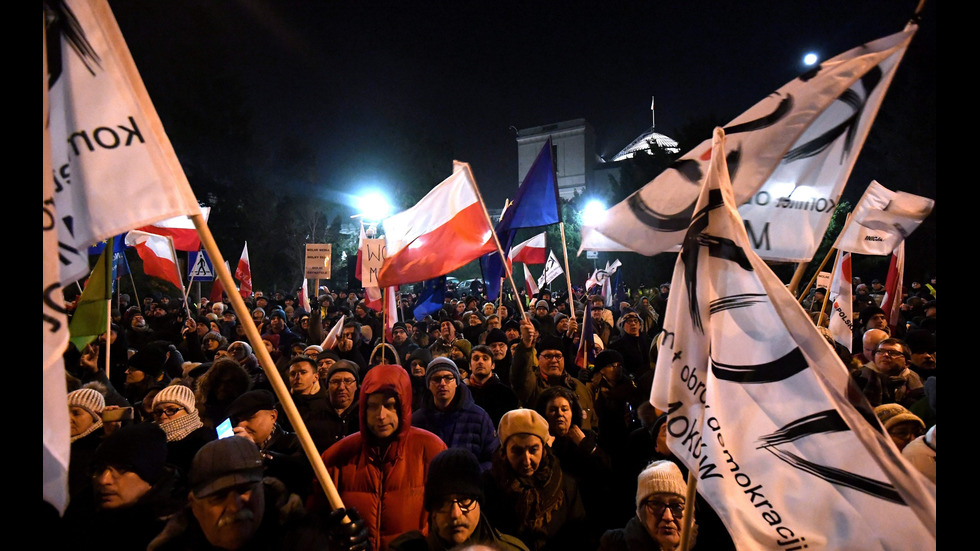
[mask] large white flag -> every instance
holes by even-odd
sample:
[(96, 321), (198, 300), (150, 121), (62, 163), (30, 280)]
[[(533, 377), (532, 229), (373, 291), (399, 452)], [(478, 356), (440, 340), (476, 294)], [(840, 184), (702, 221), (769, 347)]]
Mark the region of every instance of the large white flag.
[(45, 5), (42, 30), (43, 52), (42, 84), (43, 104), (43, 324), (43, 381), (44, 401), (43, 424), (43, 498), (62, 511), (67, 505), (67, 472), (69, 440), (64, 371), (62, 356), (68, 341), (67, 324), (60, 287), (89, 275), (88, 246), (126, 231), (179, 215), (199, 214), (199, 206), (160, 122), (106, 0), (66, 0)]
[(88, 274), (87, 248), (94, 243), (129, 230), (181, 215), (200, 214), (200, 209), (146, 90), (106, 0), (81, 1), (67, 0), (49, 14), (53, 21), (47, 28), (49, 42), (58, 46), (49, 52), (50, 133), (55, 191), (53, 199), (58, 211), (58, 234), (62, 284), (68, 284)]
[[(750, 235), (752, 248), (766, 260), (808, 262), (822, 238), (843, 188), (894, 73), (917, 27), (911, 24), (904, 31), (855, 48), (823, 63), (787, 84), (726, 125), (725, 130), (729, 137), (726, 152), (731, 169), (735, 199)], [(645, 255), (678, 250), (693, 213), (710, 154), (711, 140), (707, 139), (642, 188), (608, 210), (602, 222), (582, 230), (583, 250), (621, 250), (619, 245)], [(610, 240), (619, 246), (609, 246)]]
[(936, 487), (909, 464), (886, 435), (860, 393), (851, 394), (847, 370), (799, 304), (753, 249), (737, 211), (725, 160), (723, 131), (716, 128), (712, 162), (677, 261), (664, 324), (665, 332), (651, 395), (652, 405), (667, 411), (668, 446), (698, 478), (697, 489), (719, 514), (740, 550), (773, 549), (927, 549), (936, 547)]
[(828, 290), (828, 299), (833, 305), (828, 328), (833, 336), (835, 341), (844, 346), (848, 351), (852, 351), (854, 322), (853, 318), (851, 254), (838, 250), (838, 257), (833, 279)]
[(835, 244), (837, 249), (868, 255), (891, 255), (898, 246), (932, 211), (935, 201), (931, 199), (903, 192), (895, 192), (887, 189), (876, 181), (872, 181), (862, 196)]

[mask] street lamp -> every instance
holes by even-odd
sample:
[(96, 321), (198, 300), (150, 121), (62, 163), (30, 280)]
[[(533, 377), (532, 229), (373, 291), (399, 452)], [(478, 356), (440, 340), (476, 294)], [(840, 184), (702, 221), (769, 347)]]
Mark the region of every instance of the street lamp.
[(364, 219), (364, 223), (375, 223), (379, 222), (392, 213), (392, 206), (386, 197), (381, 193), (377, 191), (370, 191), (357, 198), (357, 208)]
[(606, 206), (601, 202), (597, 200), (590, 200), (585, 206), (582, 212), (582, 222), (584, 226), (595, 226), (604, 220), (606, 212)]

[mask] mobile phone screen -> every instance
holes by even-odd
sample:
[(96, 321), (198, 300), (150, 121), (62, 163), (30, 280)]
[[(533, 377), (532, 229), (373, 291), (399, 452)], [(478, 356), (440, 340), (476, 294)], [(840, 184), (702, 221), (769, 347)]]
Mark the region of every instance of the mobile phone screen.
[(230, 418), (227, 418), (216, 427), (218, 439), (229, 437), (234, 435), (233, 429)]

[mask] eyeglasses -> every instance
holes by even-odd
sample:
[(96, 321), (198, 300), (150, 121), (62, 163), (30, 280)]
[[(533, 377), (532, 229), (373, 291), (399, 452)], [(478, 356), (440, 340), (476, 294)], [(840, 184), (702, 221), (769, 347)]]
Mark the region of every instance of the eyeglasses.
[(895, 358), (904, 356), (904, 353), (901, 351), (892, 350), (888, 349), (879, 349), (874, 353), (884, 355), (890, 357)]
[(670, 504), (658, 501), (649, 500), (643, 503), (643, 506), (657, 518), (661, 517), (668, 508), (674, 518), (682, 518), (685, 506), (685, 503), (670, 503)]
[(640, 321), (639, 317), (633, 316), (629, 316), (631, 317), (625, 317), (624, 319), (624, 323), (631, 322), (635, 322), (639, 323)]
[(168, 417), (172, 417), (185, 408), (179, 407), (165, 407), (167, 408), (155, 409), (151, 412), (154, 418), (161, 418), (165, 415)]
[(474, 498), (451, 498), (442, 503), (436, 511), (440, 513), (450, 513), (454, 504), (459, 506), (461, 512), (465, 514), (470, 512), (475, 506), (478, 501)]
[(357, 382), (353, 379), (333, 379), (328, 382), (329, 386), (333, 387), (348, 386), (353, 386)]
[(541, 358), (545, 360), (559, 360), (563, 359), (563, 354), (559, 353), (548, 353), (544, 354), (541, 354)]
[(455, 376), (451, 375), (452, 374), (448, 374), (440, 377), (434, 376), (430, 379), (430, 383), (438, 384), (443, 383), (449, 384), (455, 380)]

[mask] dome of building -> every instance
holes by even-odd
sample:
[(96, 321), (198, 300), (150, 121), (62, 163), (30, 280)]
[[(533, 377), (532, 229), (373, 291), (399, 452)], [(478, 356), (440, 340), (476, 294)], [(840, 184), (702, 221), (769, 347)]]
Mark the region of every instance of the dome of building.
[(654, 127), (652, 126), (640, 135), (613, 157), (612, 161), (620, 161), (626, 159), (633, 158), (638, 152), (648, 152), (652, 147), (656, 147), (668, 153), (677, 153), (680, 151), (677, 142), (666, 135), (655, 132)]

